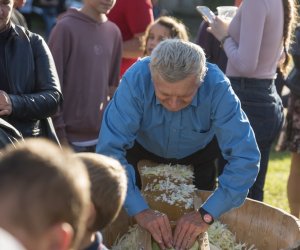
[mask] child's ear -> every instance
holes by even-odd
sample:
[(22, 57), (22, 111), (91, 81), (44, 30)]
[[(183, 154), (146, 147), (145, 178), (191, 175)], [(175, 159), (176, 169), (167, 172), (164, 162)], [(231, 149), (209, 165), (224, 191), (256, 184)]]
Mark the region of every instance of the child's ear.
[(66, 223), (58, 223), (50, 228), (47, 233), (45, 241), (47, 241), (47, 250), (69, 250), (71, 246), (74, 234), (74, 233), (73, 229), (70, 224)]

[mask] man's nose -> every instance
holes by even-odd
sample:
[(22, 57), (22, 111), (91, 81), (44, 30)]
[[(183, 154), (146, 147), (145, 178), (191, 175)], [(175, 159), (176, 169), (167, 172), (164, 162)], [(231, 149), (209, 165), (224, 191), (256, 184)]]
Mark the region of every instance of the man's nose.
[(177, 109), (179, 105), (179, 103), (180, 103), (178, 98), (176, 97), (172, 97), (171, 99), (170, 97), (169, 104), (172, 109)]

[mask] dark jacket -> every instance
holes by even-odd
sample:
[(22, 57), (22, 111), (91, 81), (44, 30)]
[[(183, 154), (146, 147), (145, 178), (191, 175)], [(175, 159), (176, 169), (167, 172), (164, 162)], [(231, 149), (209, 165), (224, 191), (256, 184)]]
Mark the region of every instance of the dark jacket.
[(10, 144), (11, 144), (14, 146), (18, 143), (24, 140), (20, 132), (10, 124), (8, 123), (4, 120), (0, 118), (0, 150)]
[(195, 42), (196, 44), (200, 45), (203, 49), (206, 55), (207, 61), (211, 63), (217, 64), (220, 69), (225, 73), (226, 69), (227, 61), (227, 57), (224, 51), (220, 46), (220, 42), (210, 33), (207, 30), (208, 24), (206, 21), (202, 21), (199, 27), (197, 36)]
[(12, 31), (5, 45), (5, 62), (7, 77), (9, 84), (9, 96), (12, 103), (12, 114), (7, 117), (2, 117), (18, 129), (24, 137), (39, 136), (46, 130), (41, 124), (41, 120), (45, 121), (46, 118), (55, 114), (62, 101), (62, 96), (59, 83), (59, 79), (56, 70), (53, 58), (47, 45), (41, 36), (24, 29), (23, 27), (12, 24)]

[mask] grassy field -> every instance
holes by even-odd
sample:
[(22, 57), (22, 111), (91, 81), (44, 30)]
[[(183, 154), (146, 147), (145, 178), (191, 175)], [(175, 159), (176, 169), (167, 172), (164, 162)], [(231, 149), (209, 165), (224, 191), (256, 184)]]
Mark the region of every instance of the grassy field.
[(264, 202), (276, 207), (280, 208), (288, 212), (289, 212), (287, 197), (287, 193), (286, 189), (288, 176), (290, 167), (290, 152), (276, 152), (272, 151), (268, 169), (267, 177), (266, 178)]

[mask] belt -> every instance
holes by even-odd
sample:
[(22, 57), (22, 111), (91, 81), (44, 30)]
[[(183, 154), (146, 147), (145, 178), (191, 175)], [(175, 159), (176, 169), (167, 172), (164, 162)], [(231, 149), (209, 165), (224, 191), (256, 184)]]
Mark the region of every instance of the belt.
[(268, 87), (269, 86), (274, 84), (275, 83), (275, 79), (262, 79), (254, 78), (236, 77), (228, 77), (230, 81), (234, 81), (235, 83), (239, 83), (245, 85), (249, 84), (250, 85), (253, 87), (258, 86), (263, 86), (263, 85)]

